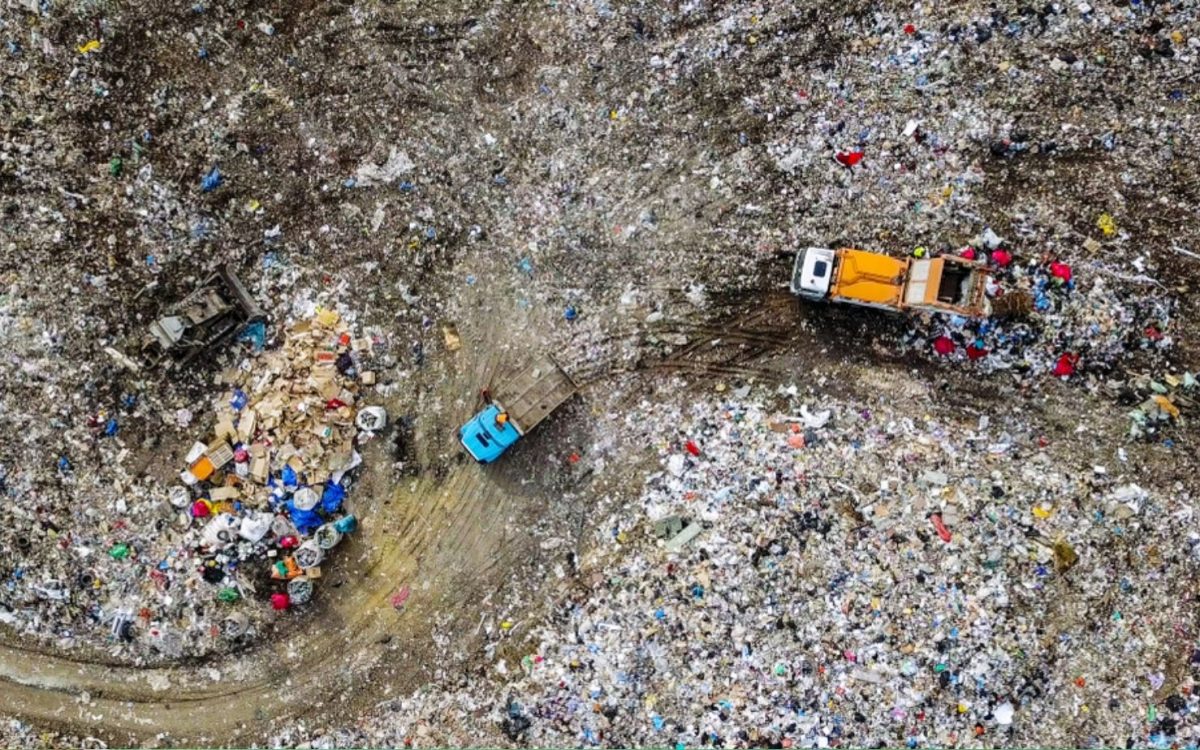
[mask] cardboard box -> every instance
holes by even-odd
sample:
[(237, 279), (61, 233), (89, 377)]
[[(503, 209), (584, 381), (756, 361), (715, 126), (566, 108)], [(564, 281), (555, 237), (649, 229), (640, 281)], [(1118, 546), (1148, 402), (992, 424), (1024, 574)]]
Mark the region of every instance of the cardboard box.
[(232, 449), (225, 440), (221, 439), (214, 442), (208, 446), (207, 456), (211, 461), (214, 469), (219, 469), (225, 466), (233, 460), (234, 454)]
[(238, 434), (235, 428), (231, 417), (227, 414), (223, 414), (218, 418), (215, 429), (216, 436), (220, 439), (232, 442), (238, 440)]
[(260, 484), (265, 484), (268, 478), (269, 470), (269, 461), (265, 456), (252, 458), (250, 465), (250, 477)]
[(257, 419), (257, 415), (253, 408), (248, 408), (243, 411), (238, 422), (236, 430), (238, 440), (244, 443), (248, 443), (253, 437)]

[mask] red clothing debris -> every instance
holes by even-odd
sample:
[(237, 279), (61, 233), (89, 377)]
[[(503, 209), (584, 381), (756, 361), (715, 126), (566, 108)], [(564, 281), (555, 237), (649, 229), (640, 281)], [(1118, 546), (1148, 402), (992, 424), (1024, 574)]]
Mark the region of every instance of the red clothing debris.
[(694, 442), (689, 440), (685, 445), (687, 452), (694, 456), (700, 456), (700, 450)]
[(204, 518), (210, 516), (210, 508), (208, 504), (201, 500), (196, 500), (191, 507), (191, 515), (195, 518)]
[(1052, 373), (1056, 377), (1067, 377), (1074, 374), (1079, 360), (1079, 355), (1075, 354), (1065, 353), (1058, 359)]
[(973, 344), (967, 346), (966, 350), (967, 358), (973, 361), (982, 358), (988, 354), (988, 350), (977, 347)]
[(840, 151), (835, 154), (836, 161), (841, 164), (848, 167), (852, 167), (860, 162), (864, 156), (864, 152), (860, 151), (856, 151), (848, 152)]
[(411, 594), (411, 588), (405, 585), (403, 588), (391, 597), (391, 604), (394, 608), (399, 609), (403, 607)]
[(948, 336), (939, 336), (933, 343), (933, 347), (939, 355), (947, 356), (955, 351), (956, 347), (953, 341)]
[(284, 593), (275, 593), (270, 596), (272, 608), (277, 611), (287, 610), (290, 605), (290, 598), (288, 594)]
[(991, 256), (992, 262), (1002, 268), (1006, 267), (1012, 263), (1012, 255), (1005, 250), (998, 248), (992, 252)]
[(960, 255), (962, 257), (969, 260), (974, 260), (977, 254), (974, 248), (970, 247), (967, 247), (961, 250)]
[(935, 514), (930, 518), (940, 538), (945, 542), (950, 542), (952, 538), (951, 533), (945, 525), (940, 515)]
[(1065, 282), (1070, 282), (1072, 275), (1070, 266), (1059, 262), (1052, 262), (1050, 265), (1050, 272), (1052, 276), (1062, 279)]
[(916, 29), (915, 24), (909, 23), (904, 25), (903, 30), (905, 34), (910, 35), (915, 34)]

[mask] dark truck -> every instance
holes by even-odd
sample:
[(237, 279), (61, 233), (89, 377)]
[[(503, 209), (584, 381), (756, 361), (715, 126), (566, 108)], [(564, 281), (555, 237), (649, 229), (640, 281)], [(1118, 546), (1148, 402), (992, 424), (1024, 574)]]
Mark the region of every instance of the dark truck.
[(184, 299), (167, 309), (166, 314), (151, 323), (141, 351), (143, 362), (148, 365), (184, 366), (203, 353), (228, 342), (249, 325), (265, 322), (267, 316), (238, 278), (230, 266), (224, 265), (215, 271)]

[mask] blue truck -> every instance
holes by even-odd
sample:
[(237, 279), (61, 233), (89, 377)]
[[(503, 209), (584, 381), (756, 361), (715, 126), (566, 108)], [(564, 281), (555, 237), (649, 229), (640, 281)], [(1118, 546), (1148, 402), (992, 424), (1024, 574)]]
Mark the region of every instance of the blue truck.
[(469, 454), (480, 463), (493, 463), (513, 444), (577, 392), (577, 385), (550, 356), (543, 356), (511, 378), (504, 379), (491, 395), (489, 403), (459, 430), (460, 441)]

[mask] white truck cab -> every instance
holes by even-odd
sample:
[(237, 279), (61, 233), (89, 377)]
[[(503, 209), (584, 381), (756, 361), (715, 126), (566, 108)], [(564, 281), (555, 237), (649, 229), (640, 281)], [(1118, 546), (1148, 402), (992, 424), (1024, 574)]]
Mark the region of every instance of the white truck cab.
[(834, 271), (836, 256), (834, 249), (809, 247), (797, 253), (790, 285), (791, 292), (801, 297), (816, 300), (825, 299), (828, 295)]

